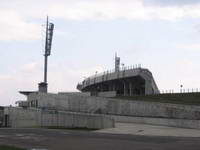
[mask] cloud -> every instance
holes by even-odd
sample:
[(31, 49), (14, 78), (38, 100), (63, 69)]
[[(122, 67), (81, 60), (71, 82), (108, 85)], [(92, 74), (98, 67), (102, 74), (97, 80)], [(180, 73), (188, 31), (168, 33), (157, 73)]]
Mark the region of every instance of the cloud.
[(49, 5), (48, 9), (46, 9), (49, 15), (52, 16), (56, 18), (62, 18), (68, 20), (75, 20), (79, 21), (86, 20), (113, 20), (117, 19), (140, 20), (151, 20), (156, 19), (173, 21), (178, 19), (191, 18), (200, 18), (200, 2), (199, 4), (193, 3), (190, 4), (192, 5), (166, 5), (166, 7), (162, 7), (158, 5), (145, 5), (145, 3), (141, 0), (106, 0), (108, 1), (100, 0), (96, 0), (92, 1), (78, 1), (70, 2), (69, 5), (66, 1)]
[(68, 6), (67, 3), (58, 3), (54, 5), (49, 7), (48, 11), (50, 15), (56, 17), (60, 17), (69, 20), (109, 20), (121, 18), (134, 19), (141, 18), (145, 19), (147, 17), (146, 15), (141, 1), (135, 1), (137, 0), (123, 2), (125, 1), (109, 1), (111, 0), (105, 1), (101, 1), (95, 0), (97, 1), (80, 1), (72, 3)]
[(21, 68), (22, 71), (25, 72), (30, 72), (34, 70), (36, 70), (36, 68), (39, 68), (40, 64), (41, 66), (40, 62), (31, 62), (31, 63), (23, 65)]
[[(79, 20), (77, 21), (86, 20), (106, 20), (119, 19), (142, 20), (155, 19), (174, 20), (174, 18), (195, 17), (200, 17), (200, 13), (199, 9), (200, 2), (194, 1), (195, 0), (190, 1), (184, 0), (153, 0), (92, 0), (94, 1), (88, 0), (59, 0), (55, 1), (49, 0), (40, 1), (40, 5), (38, 5), (37, 0), (31, 0), (27, 1), (23, 0), (15, 0), (11, 6), (11, 2), (9, 1), (4, 2), (0, 8), (9, 9), (14, 10), (20, 14), (25, 17), (31, 17), (42, 18), (47, 14), (54, 18), (60, 18), (68, 20)], [(167, 7), (162, 7), (156, 4), (161, 4)]]
[(200, 51), (200, 44), (198, 43), (193, 43), (191, 44), (185, 44), (177, 45), (176, 47), (183, 50), (192, 51), (198, 51), (196, 50)]
[[(37, 22), (41, 19), (45, 20), (44, 19), (47, 14), (48, 14), (52, 20), (58, 19), (62, 19), (70, 21), (83, 21), (87, 20), (98, 21), (107, 21), (119, 19), (134, 20), (160, 20), (175, 21), (180, 19), (195, 18), (200, 18), (200, 2), (195, 1), (177, 0), (147, 0), (127, 0), (92, 0), (94, 1), (86, 0), (56, 0), (58, 1), (46, 0), (42, 1), (36, 0), (16, 0), (12, 2), (8, 0), (3, 2), (0, 7), (0, 35), (1, 33), (0, 39), (1, 41), (20, 40), (37, 40), (41, 38), (41, 22)], [(38, 20), (35, 22), (32, 20)]]
[[(86, 20), (112, 20), (117, 19), (140, 20), (154, 20), (152, 19), (168, 20), (173, 21), (177, 19), (190, 18), (200, 18), (200, 1), (199, 3), (191, 2), (190, 5), (166, 5), (166, 7), (162, 7), (158, 5), (146, 5), (144, 4), (146, 3), (141, 0), (106, 0), (108, 1), (102, 0), (97, 0), (89, 1), (86, 0), (82, 1), (75, 1), (71, 2), (65, 1), (59, 1), (56, 3), (49, 4), (48, 8), (44, 9), (48, 12), (49, 15), (54, 17), (55, 18), (62, 18), (68, 20), (75, 20), (79, 21)], [(187, 4), (186, 2), (182, 2), (183, 4)]]
[(200, 1), (196, 0), (143, 0), (143, 3), (146, 5), (151, 5), (152, 7), (152, 5), (165, 6), (163, 7), (168, 6), (180, 6), (191, 5), (200, 4)]
[(0, 9), (0, 31), (1, 37), (0, 35), (0, 40), (6, 41), (15, 40), (34, 40), (39, 39), (41, 34), (40, 33), (40, 29), (39, 25), (31, 23), (28, 23), (24, 20), (22, 18), (19, 14), (14, 11), (10, 10), (4, 10)]

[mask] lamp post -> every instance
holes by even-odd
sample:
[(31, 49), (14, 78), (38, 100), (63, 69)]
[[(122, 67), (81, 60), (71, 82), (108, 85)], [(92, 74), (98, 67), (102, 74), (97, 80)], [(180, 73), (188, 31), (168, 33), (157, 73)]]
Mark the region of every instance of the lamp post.
[(180, 85), (180, 93), (182, 93), (182, 91), (183, 85)]

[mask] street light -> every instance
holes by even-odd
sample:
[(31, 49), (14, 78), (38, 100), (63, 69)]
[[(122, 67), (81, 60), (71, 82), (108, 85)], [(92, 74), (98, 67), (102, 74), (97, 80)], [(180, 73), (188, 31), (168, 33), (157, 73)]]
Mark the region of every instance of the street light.
[(183, 85), (180, 85), (180, 93), (182, 93), (182, 91)]

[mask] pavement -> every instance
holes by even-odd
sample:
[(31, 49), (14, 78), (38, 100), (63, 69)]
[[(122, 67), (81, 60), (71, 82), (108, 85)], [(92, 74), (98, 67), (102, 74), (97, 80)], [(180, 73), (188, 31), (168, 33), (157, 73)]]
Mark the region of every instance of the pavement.
[(10, 145), (28, 149), (32, 149), (34, 148), (38, 149), (57, 150), (175, 150), (179, 149), (184, 150), (200, 150), (200, 131), (192, 129), (185, 129), (169, 127), (158, 126), (139, 124), (130, 124), (118, 123), (115, 129), (112, 128), (95, 131), (70, 130), (62, 129), (25, 128), (21, 129), (7, 128), (0, 128), (0, 145)]
[(161, 126), (145, 124), (131, 123), (116, 123), (115, 126), (115, 128), (112, 128), (102, 129), (94, 132), (104, 133), (119, 134), (126, 134), (137, 135), (154, 136), (167, 136), (184, 137), (200, 137), (200, 130), (198, 129), (190, 129), (173, 127)]

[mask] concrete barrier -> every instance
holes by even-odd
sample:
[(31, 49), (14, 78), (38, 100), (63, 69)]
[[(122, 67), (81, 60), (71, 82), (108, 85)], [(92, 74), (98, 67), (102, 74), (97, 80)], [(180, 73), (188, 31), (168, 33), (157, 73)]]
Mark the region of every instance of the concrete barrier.
[(180, 119), (199, 120), (200, 118), (200, 106), (194, 106), (175, 104), (164, 103), (150, 102), (127, 100), (114, 99), (110, 98), (96, 97), (89, 96), (71, 95), (54, 94), (34, 93), (36, 94), (31, 94), (27, 97), (29, 102), (37, 101), (37, 107), (44, 108), (52, 108), (60, 110), (76, 112), (92, 113), (116, 115), (144, 117), (169, 118)]
[(114, 119), (108, 116), (101, 115), (95, 114), (79, 113), (62, 111), (48, 110), (44, 110), (33, 108), (25, 109), (17, 107), (6, 107), (4, 111), (6, 111), (3, 113), (9, 115), (9, 123), (8, 123), (10, 127), (18, 128), (23, 127), (54, 127), (75, 128), (82, 128), (95, 129), (110, 128), (114, 127)]

